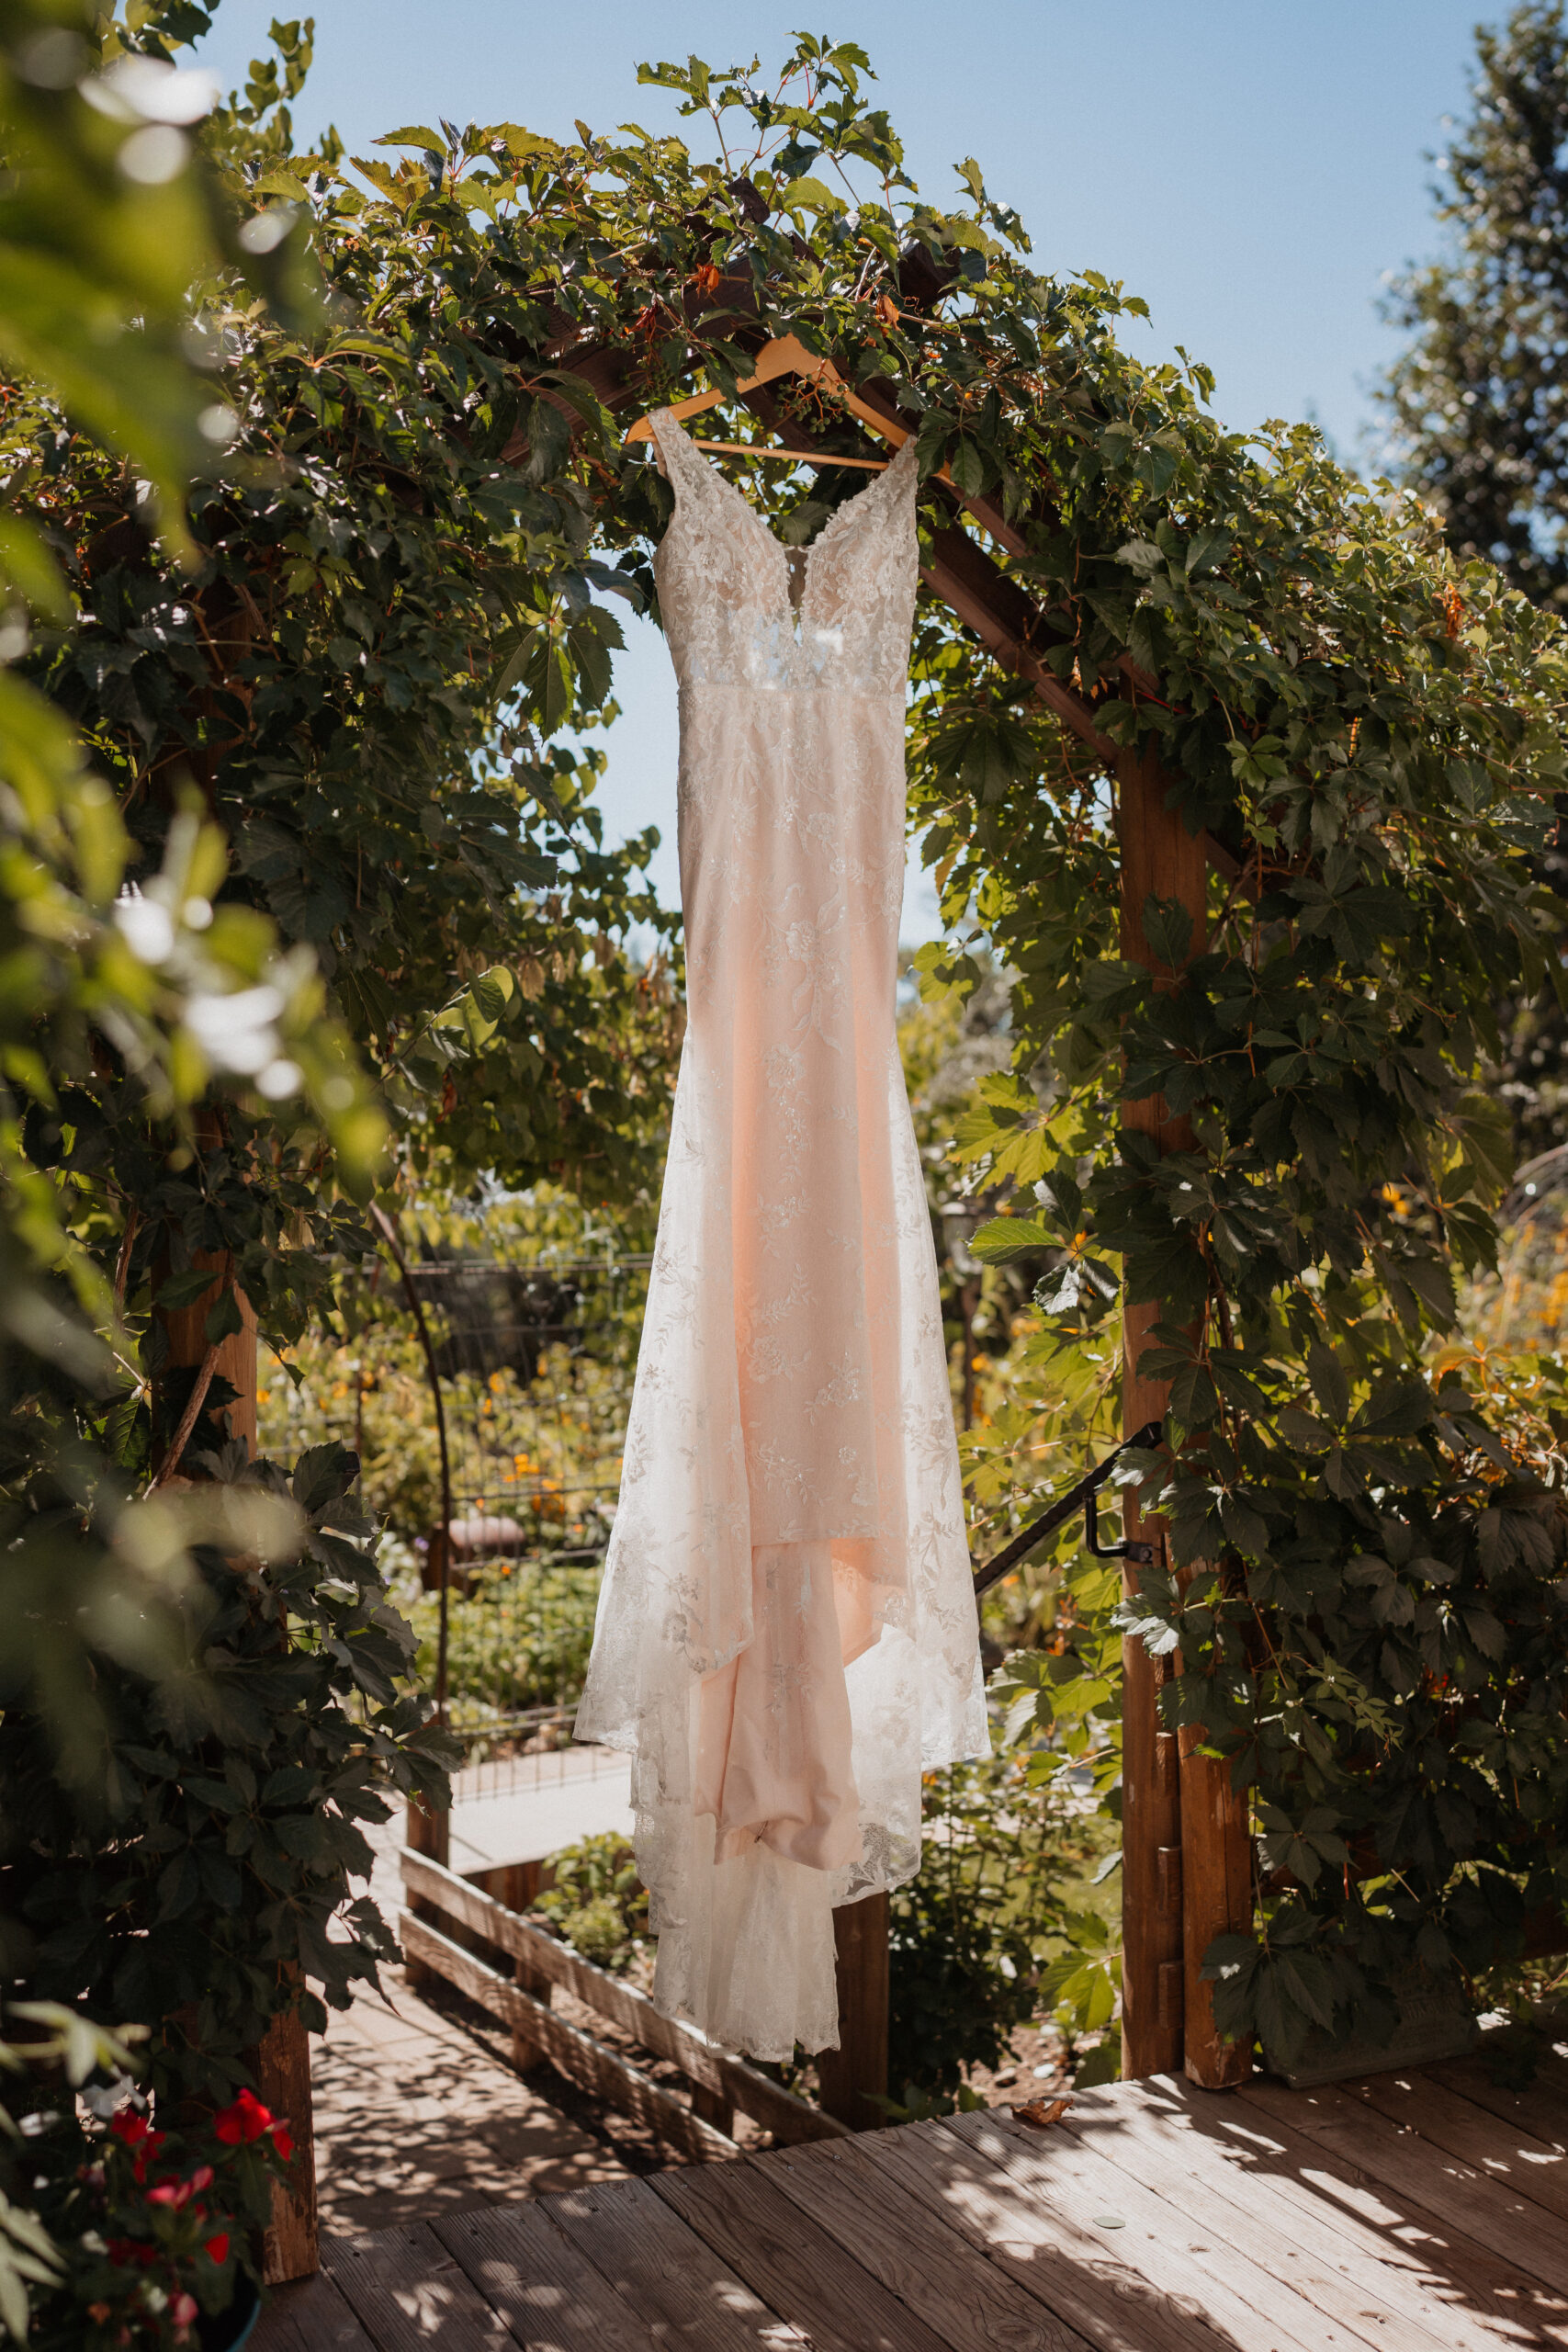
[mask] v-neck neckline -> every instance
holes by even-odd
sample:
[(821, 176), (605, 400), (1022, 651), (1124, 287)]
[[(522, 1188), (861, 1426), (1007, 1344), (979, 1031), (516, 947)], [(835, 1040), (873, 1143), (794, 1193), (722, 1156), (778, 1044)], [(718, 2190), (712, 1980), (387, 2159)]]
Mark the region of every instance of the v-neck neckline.
[[(883, 486), (914, 435), (908, 435), (883, 471), (874, 476), (863, 488), (838, 505), (811, 540), (797, 548), (782, 540), (733, 482), (716, 467), (672, 413), (664, 412), (664, 425), (671, 426), (707, 476), (724, 494), (731, 497), (780, 559), (785, 574), (785, 598), (796, 624), (803, 620), (810, 590), (812, 560), (819, 547), (835, 532), (840, 523)], [(801, 596), (797, 606), (789, 594), (790, 559), (797, 554), (802, 560)]]

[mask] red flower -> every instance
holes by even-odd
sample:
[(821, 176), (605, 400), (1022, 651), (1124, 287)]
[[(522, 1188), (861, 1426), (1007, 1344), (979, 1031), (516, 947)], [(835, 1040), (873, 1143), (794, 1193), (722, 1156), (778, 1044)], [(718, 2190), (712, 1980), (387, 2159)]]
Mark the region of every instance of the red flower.
[(286, 2163), (290, 2161), (294, 2153), (294, 2143), (284, 2121), (279, 2121), (272, 2126), (272, 2134), (275, 2147), (280, 2158)]
[(231, 2105), (218, 2114), (214, 2120), (214, 2130), (219, 2139), (228, 2144), (235, 2145), (254, 2141), (274, 2127), (274, 2118), (253, 2092), (243, 2088)]
[(125, 2107), (116, 2111), (110, 2125), (111, 2132), (129, 2146), (137, 2146), (152, 2134), (152, 2126), (147, 2117), (130, 2107)]
[(119, 2238), (109, 2241), (107, 2249), (110, 2261), (118, 2267), (150, 2267), (159, 2259), (159, 2250), (156, 2245), (147, 2241)]
[(221, 2267), (228, 2260), (230, 2239), (228, 2232), (221, 2232), (206, 2241), (204, 2250), (215, 2265)]

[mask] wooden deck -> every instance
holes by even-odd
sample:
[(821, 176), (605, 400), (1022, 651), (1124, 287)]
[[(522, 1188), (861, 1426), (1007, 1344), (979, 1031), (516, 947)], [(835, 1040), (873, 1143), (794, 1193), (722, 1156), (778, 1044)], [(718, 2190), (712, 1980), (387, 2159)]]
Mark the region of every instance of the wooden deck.
[(1234, 2095), (1204, 2095), (1170, 2077), (1082, 2093), (1062, 2122), (1037, 2129), (1002, 2109), (705, 2165), (325, 2244), (322, 2276), (278, 2294), (253, 2342), (255, 2352), (400, 2352), (438, 2342), (445, 2352), (652, 2352), (655, 2346), (712, 2352), (1494, 2352), (1501, 2345), (1568, 2346), (1568, 2063), (1555, 2057), (1526, 2094), (1495, 2090), (1480, 2059), (1308, 2093), (1258, 2080)]

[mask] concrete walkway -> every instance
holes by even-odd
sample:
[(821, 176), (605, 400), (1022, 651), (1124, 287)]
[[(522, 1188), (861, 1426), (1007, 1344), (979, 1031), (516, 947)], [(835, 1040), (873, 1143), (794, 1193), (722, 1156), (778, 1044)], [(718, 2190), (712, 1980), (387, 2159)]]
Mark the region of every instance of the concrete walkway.
[(464, 1876), (540, 1860), (590, 1836), (614, 1832), (630, 1843), (634, 1826), (630, 1790), (630, 1759), (597, 1747), (557, 1750), (472, 1768), (455, 1777), (449, 1847), (450, 1868)]

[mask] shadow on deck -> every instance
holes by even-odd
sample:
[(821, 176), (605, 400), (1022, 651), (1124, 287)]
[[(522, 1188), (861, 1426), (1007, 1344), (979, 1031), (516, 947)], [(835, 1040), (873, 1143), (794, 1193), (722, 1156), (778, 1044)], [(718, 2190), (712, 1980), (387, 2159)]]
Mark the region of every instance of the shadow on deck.
[(700, 2352), (1495, 2352), (1498, 2345), (1568, 2346), (1568, 2063), (1554, 2057), (1524, 2094), (1495, 2089), (1480, 2059), (1299, 2093), (1260, 2079), (1234, 2095), (1204, 2095), (1170, 2077), (1083, 2093), (1062, 2122), (1034, 2129), (1002, 2109), (716, 2163), (324, 2243), (322, 2277), (278, 2293), (253, 2341), (254, 2352), (400, 2352), (439, 2341), (444, 2352), (646, 2352), (677, 2344)]

